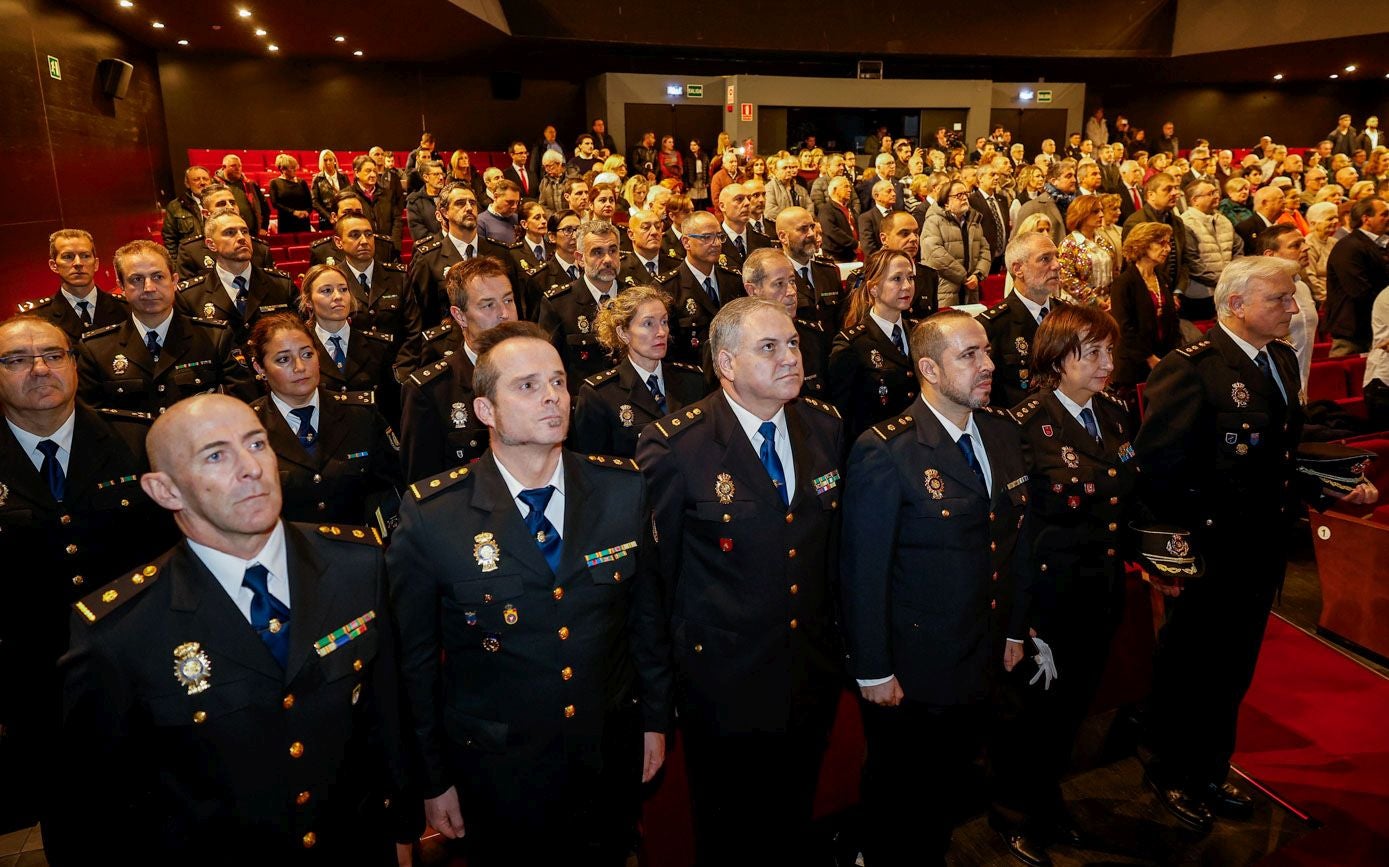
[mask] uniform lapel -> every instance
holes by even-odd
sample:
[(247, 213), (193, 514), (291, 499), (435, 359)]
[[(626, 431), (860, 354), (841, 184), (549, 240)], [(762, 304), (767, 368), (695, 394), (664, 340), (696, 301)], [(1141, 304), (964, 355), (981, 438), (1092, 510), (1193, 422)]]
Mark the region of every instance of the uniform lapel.
[(338, 451), (338, 447), (352, 431), (343, 406), (330, 395), (319, 392), (319, 411), (318, 440), (316, 452), (319, 465), (323, 464)]
[(714, 438), (724, 449), (722, 461), (716, 469), (733, 475), (736, 484), (745, 481), (754, 497), (784, 510), (780, 496), (750, 439), (729, 404), (726, 394), (716, 392), (714, 396), (706, 405), (714, 419)]
[(810, 488), (811, 468), (807, 462), (809, 447), (807, 427), (799, 411), (799, 404), (792, 402), (785, 405), (785, 416), (788, 436), (791, 444), (795, 481), (795, 486), (789, 495), (788, 509), (794, 510)]
[[(1277, 386), (1268, 379), (1255, 363), (1225, 330), (1223, 326), (1215, 325), (1207, 334), (1213, 345), (1217, 348), (1228, 365), (1237, 372), (1239, 379), (1249, 390), (1263, 397), (1266, 403), (1281, 401)], [(1298, 392), (1292, 391), (1293, 396)]]
[(320, 378), (330, 390), (337, 390), (346, 386), (347, 381), (345, 369), (340, 371), (332, 357), (331, 351), (323, 343), (318, 336), (317, 329), (315, 328), (309, 331), (319, 355)]
[(162, 376), (172, 369), (188, 350), (188, 345), (191, 341), (191, 327), (186, 319), (176, 312), (171, 321), (159, 357), (153, 372), (155, 377)]
[(980, 497), (988, 499), (988, 493), (980, 479), (968, 465), (958, 445), (950, 436), (930, 408), (924, 405), (913, 409), (919, 442), (931, 449), (933, 453), (930, 463), (953, 480)]
[[(211, 656), (223, 655), (250, 669), (280, 682), (285, 676), (275, 659), (232, 599), (184, 542), (176, 548), (166, 568), (166, 577), (174, 583), (169, 602), (176, 620), (186, 620), (187, 624), (180, 631), (203, 644)], [(215, 669), (208, 681), (216, 688), (217, 674)], [(291, 585), (291, 603), (296, 602), (293, 583)], [(291, 640), (295, 624), (291, 615)]]
[[(1110, 462), (1104, 450), (1090, 435), (1083, 425), (1061, 402), (1053, 391), (1046, 394), (1042, 399), (1053, 424), (1067, 431), (1067, 435), (1062, 437), (1064, 443), (1076, 443), (1076, 448), (1100, 462)], [(1091, 406), (1096, 419), (1097, 427), (1100, 426), (1100, 416), (1096, 408), (1096, 403), (1092, 399)], [(1101, 435), (1105, 436), (1105, 431), (1101, 430)]]
[(290, 426), (271, 397), (267, 397), (262, 405), (261, 419), (269, 437), (272, 449), (281, 460), (287, 461), (312, 470), (319, 466), (318, 461), (305, 450), (299, 440), (297, 434)]
[(71, 500), (89, 493), (98, 483), (103, 482), (101, 470), (113, 454), (107, 445), (108, 433), (105, 426), (94, 412), (78, 407), (75, 411), (77, 415), (72, 444), (66, 475), (65, 499)]
[(597, 529), (600, 521), (607, 517), (590, 502), (594, 492), (584, 474), (584, 468), (579, 460), (565, 449), (560, 455), (564, 466), (565, 502), (565, 530), (562, 537), (561, 562), (557, 581), (562, 584), (575, 574), (585, 568), (584, 553), (581, 548), (586, 541), (598, 539)]
[(313, 647), (318, 638), (342, 625), (324, 622), (329, 606), (320, 604), (320, 590), (326, 574), (326, 565), (315, 553), (299, 530), (286, 522), (285, 527), (286, 559), (289, 574), (291, 611), (290, 645), (286, 662), (285, 683), (292, 683), (301, 670), (314, 653)]
[[(681, 270), (681, 281), (690, 289), (691, 297), (695, 297), (697, 305), (705, 310), (711, 317), (717, 314), (718, 308), (708, 294), (699, 278), (690, 268), (689, 264), (682, 261)], [(724, 297), (725, 287), (720, 284), (716, 274), (711, 273), (721, 301)], [(679, 314), (687, 311), (678, 311)]]
[[(0, 448), (0, 482), (7, 486), (11, 498), (19, 497), (33, 504), (51, 508), (55, 503), (46, 481), (41, 475), (7, 424), (3, 424), (0, 433), (4, 443)], [(76, 438), (74, 438), (74, 453), (76, 450)]]
[(497, 468), (494, 456), (489, 452), (472, 466), (477, 478), (471, 506), (490, 515), (482, 526), (494, 535), (500, 549), (499, 567), (504, 571), (510, 571), (506, 565), (508, 557), (516, 558), (527, 570), (538, 575), (550, 574), (549, 567)]
[[(133, 319), (123, 323), (120, 333), (120, 346), (123, 351), (119, 354), (124, 355), (128, 361), (132, 362), (147, 374), (153, 376), (157, 366), (153, 358), (149, 353), (143, 331), (147, 330), (143, 326), (137, 327)], [(172, 321), (170, 331), (174, 330)], [(178, 318), (177, 312), (174, 319)]]
[[(641, 379), (637, 371), (630, 361), (624, 358), (619, 364), (618, 369), (619, 385), (627, 391), (632, 404), (639, 406), (654, 418), (659, 419), (667, 413), (661, 412), (654, 398), (646, 384)], [(675, 409), (671, 404), (669, 396), (669, 385), (670, 379), (668, 368), (666, 372), (667, 391), (667, 404), (671, 412)]]

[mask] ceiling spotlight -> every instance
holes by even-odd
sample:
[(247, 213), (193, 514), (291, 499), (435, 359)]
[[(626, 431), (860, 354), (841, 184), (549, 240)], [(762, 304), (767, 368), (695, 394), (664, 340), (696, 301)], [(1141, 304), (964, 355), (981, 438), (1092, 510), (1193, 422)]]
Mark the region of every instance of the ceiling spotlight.
[(1353, 64), (1344, 67), (1344, 72), (1348, 73), (1352, 73), (1357, 70), (1357, 66)]
[(353, 56), (359, 57), (363, 56), (363, 51), (361, 50), (357, 50), (353, 52)]
[(153, 21), (151, 25), (154, 29), (164, 29), (165, 25), (161, 22), (157, 21)]
[(342, 43), (346, 41), (346, 36), (339, 35), (334, 37), (334, 41), (337, 43)]
[(185, 46), (189, 45), (189, 41), (185, 39), (181, 39), (176, 43), (181, 46)]
[(1273, 80), (1277, 81), (1281, 81), (1284, 77), (1282, 73), (1278, 73), (1273, 76)]
[(1331, 74), (1330, 74), (1329, 78), (1334, 80), (1339, 78), (1339, 74), (1333, 73)]
[(260, 28), (255, 29), (255, 35), (258, 37), (263, 37), (267, 35), (267, 30)]
[(251, 10), (244, 8), (239, 8), (237, 11), (238, 16), (242, 18), (250, 18), (252, 14)]
[(272, 43), (267, 46), (268, 50), (272, 52), (279, 52), (279, 46)]
[(122, 8), (133, 8), (134, 4), (131, 0), (119, 0), (118, 5)]

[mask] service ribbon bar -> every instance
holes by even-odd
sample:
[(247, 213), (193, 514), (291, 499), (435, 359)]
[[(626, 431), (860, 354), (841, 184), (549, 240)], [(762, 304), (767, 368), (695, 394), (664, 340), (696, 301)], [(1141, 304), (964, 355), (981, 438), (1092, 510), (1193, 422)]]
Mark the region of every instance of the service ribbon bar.
[(627, 556), (627, 551), (638, 546), (637, 541), (631, 541), (620, 545), (585, 555), (586, 566), (590, 567), (601, 563), (608, 562)]
[(117, 479), (99, 483), (97, 488), (100, 490), (138, 480), (138, 475), (127, 475), (122, 476)]
[(324, 657), (367, 631), (367, 624), (375, 618), (375, 612), (372, 610), (323, 637), (315, 641), (315, 650), (320, 657)]
[(359, 451), (350, 453), (345, 457), (349, 460), (365, 457), (369, 456), (369, 451)]
[(838, 470), (834, 470), (813, 480), (813, 484), (815, 488), (816, 494), (822, 494), (836, 487), (842, 477)]

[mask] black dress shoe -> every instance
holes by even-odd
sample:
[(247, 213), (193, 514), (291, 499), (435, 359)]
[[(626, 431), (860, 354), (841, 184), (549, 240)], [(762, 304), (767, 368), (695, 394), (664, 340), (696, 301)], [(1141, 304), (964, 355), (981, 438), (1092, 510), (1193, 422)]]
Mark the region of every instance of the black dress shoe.
[(1253, 813), (1253, 799), (1231, 783), (1227, 782), (1222, 784), (1208, 784), (1202, 791), (1202, 799), (1211, 812), (1222, 817), (1237, 819), (1249, 819)]
[(1073, 820), (1068, 818), (1054, 822), (1050, 830), (1050, 839), (1053, 844), (1077, 848), (1088, 848), (1088, 844), (1092, 842), (1092, 838), (1079, 828)]
[(1049, 867), (1052, 863), (1045, 848), (1037, 838), (1022, 832), (1014, 831), (999, 831), (1013, 857), (1030, 867)]
[(1159, 802), (1175, 817), (1190, 829), (1205, 833), (1211, 829), (1213, 822), (1211, 812), (1197, 795), (1183, 788), (1161, 786), (1150, 777), (1145, 777), (1145, 781), (1158, 797)]

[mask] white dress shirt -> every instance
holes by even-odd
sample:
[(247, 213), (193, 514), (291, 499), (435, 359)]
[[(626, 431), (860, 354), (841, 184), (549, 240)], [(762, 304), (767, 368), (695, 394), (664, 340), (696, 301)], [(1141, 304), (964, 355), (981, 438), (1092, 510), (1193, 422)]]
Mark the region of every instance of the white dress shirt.
[(188, 545), (193, 554), (202, 562), (238, 608), (249, 624), (251, 620), (251, 607), (254, 595), (251, 589), (243, 586), (244, 575), (248, 568), (259, 563), (269, 571), (267, 585), (270, 594), (287, 607), (291, 607), (290, 588), (284, 527), (283, 522), (277, 522), (266, 544), (255, 556), (247, 561), (188, 539)]
[[(168, 332), (173, 318), (173, 311), (171, 310), (164, 320), (152, 329), (157, 333), (160, 348), (166, 345)], [(137, 333), (143, 343), (147, 343), (147, 335), (151, 328), (132, 315), (132, 320)]]
[(884, 319), (880, 317), (870, 307), (869, 314), (870, 318), (884, 334), (889, 341), (894, 343), (892, 333), (894, 326), (901, 328), (904, 343), (910, 340), (907, 334), (905, 324), (899, 312), (897, 321), (893, 322)]
[(247, 285), (247, 291), (249, 291), (252, 276), (251, 265), (249, 262), (242, 272), (234, 272), (224, 269), (219, 262), (214, 266), (214, 270), (234, 308), (239, 293), (232, 283), (235, 277), (241, 276), (245, 278)]
[(659, 388), (663, 396), (667, 394), (664, 380), (662, 363), (658, 361), (654, 370), (645, 370), (637, 363), (633, 357), (629, 355), (628, 359), (630, 364), (636, 371), (641, 382), (645, 384), (650, 376), (654, 374), (657, 378)]
[(1077, 404), (1062, 392), (1060, 388), (1054, 389), (1054, 394), (1065, 409), (1084, 427), (1084, 423), (1081, 419), (1080, 413), (1085, 409), (1089, 409), (1095, 418), (1095, 423), (1098, 430), (1098, 418), (1093, 409), (1093, 398), (1087, 401), (1083, 406)]
[(351, 329), (350, 320), (345, 320), (341, 328), (336, 332), (326, 331), (316, 320), (314, 328), (318, 339), (328, 352), (330, 360), (334, 349), (333, 344), (329, 342), (332, 337), (341, 337), (342, 350), (345, 357), (349, 350)]
[(82, 311), (77, 305), (84, 302), (89, 305), (88, 315), (94, 318), (96, 313), (96, 308), (98, 297), (98, 291), (94, 285), (87, 295), (83, 296), (77, 296), (70, 293), (65, 286), (61, 288), (61, 294), (63, 298), (73, 309), (80, 316)]
[(770, 419), (764, 420), (758, 417), (743, 407), (725, 391), (724, 396), (752, 445), (755, 454), (759, 456), (764, 439), (759, 430), (764, 421), (769, 421), (776, 425), (776, 432), (773, 448), (782, 465), (789, 501), (795, 488), (795, 475), (793, 455), (787, 427), (784, 406)]
[[(551, 477), (547, 483), (555, 489), (546, 507), (544, 514), (562, 540), (564, 536), (565, 480), (563, 459), (560, 458)], [(521, 491), (526, 490), (525, 486), (510, 473), (498, 458), (495, 463), (523, 520), (530, 515), (530, 506), (519, 498)]]
[[(1237, 335), (1223, 324), (1219, 322), (1218, 327), (1222, 328), (1251, 360), (1257, 364), (1256, 358), (1261, 352), (1268, 353), (1266, 346), (1263, 350), (1258, 349)], [(1270, 354), (1268, 354), (1270, 369), (1273, 378), (1277, 387), (1285, 402), (1289, 402), (1287, 390), (1281, 380), (1277, 367)]]
[(75, 429), (75, 410), (67, 418), (51, 436), (38, 436), (19, 427), (7, 418), (6, 421), (20, 446), (34, 465), (36, 470), (41, 470), (45, 456), (37, 448), (38, 443), (44, 440), (51, 440), (59, 446), (56, 456), (66, 477), (70, 459), (72, 442)]
[(478, 255), (479, 236), (475, 235), (473, 241), (469, 242), (465, 242), (453, 235), (452, 232), (446, 232), (446, 237), (453, 243), (459, 254), (460, 258), (467, 260), (469, 256), (468, 250), (471, 248), (473, 257)]
[[(272, 391), (271, 395), (272, 401), (289, 426), (291, 431), (297, 432), (300, 424), (299, 418), (291, 414), (291, 410), (303, 407), (294, 407), (284, 401)], [(310, 417), (310, 424), (315, 431), (319, 431), (320, 409), (319, 393), (315, 390), (306, 406), (311, 406), (314, 410)]]
[(606, 294), (610, 302), (614, 299), (620, 290), (620, 286), (615, 282), (605, 291), (595, 284), (590, 276), (585, 274), (583, 278), (585, 284), (594, 299), (595, 304), (602, 308), (602, 297)]

